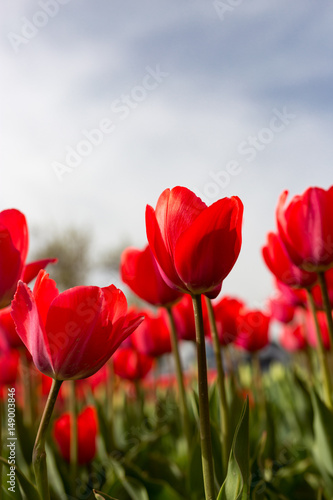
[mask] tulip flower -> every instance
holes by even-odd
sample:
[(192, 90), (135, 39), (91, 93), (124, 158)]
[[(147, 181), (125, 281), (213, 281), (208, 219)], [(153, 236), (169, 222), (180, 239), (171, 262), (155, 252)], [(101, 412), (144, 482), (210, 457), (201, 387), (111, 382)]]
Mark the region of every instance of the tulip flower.
[[(322, 342), (325, 350), (330, 351), (330, 340), (327, 323), (325, 319), (325, 313), (319, 310), (316, 314), (318, 320)], [(313, 316), (309, 311), (306, 315), (307, 340), (310, 346), (317, 347), (318, 343), (318, 338), (316, 330), (316, 327)]]
[(293, 320), (296, 308), (294, 305), (287, 301), (287, 300), (283, 294), (279, 293), (279, 294), (269, 299), (268, 303), (271, 317), (280, 322), (285, 324), (289, 323)]
[(159, 357), (172, 351), (171, 341), (167, 314), (164, 309), (160, 309), (156, 316), (146, 309), (144, 315), (145, 318), (142, 324), (136, 329), (131, 338), (133, 345), (138, 351), (154, 358)]
[(283, 327), (279, 340), (281, 345), (286, 351), (293, 352), (297, 352), (306, 349), (307, 345), (307, 341), (303, 325), (299, 324), (294, 325), (286, 324)]
[(11, 385), (15, 384), (18, 373), (19, 363), (19, 355), (18, 351), (14, 349), (9, 349), (11, 350), (0, 351), (0, 386), (5, 385)]
[(149, 372), (152, 369), (154, 361), (152, 357), (145, 355), (147, 354), (139, 353), (135, 348), (121, 348), (116, 351), (113, 357), (113, 361), (114, 373), (125, 380), (136, 381), (144, 378)]
[[(195, 321), (194, 317), (192, 300), (190, 295), (186, 294), (178, 303), (173, 306), (172, 311), (176, 327), (176, 331), (179, 339), (189, 341), (195, 342), (196, 340)], [(202, 301), (203, 308), (205, 308), (205, 303), (206, 302)]]
[(19, 211), (15, 209), (9, 209), (0, 212), (0, 274), (1, 278), (0, 283), (0, 309), (9, 305), (12, 299), (17, 286), (18, 280), (22, 280), (25, 282), (29, 282), (36, 277), (40, 269), (44, 268), (49, 263), (56, 262), (56, 259), (45, 259), (33, 262), (26, 265), (26, 261), (29, 243), (27, 222), (25, 216)]
[(7, 349), (14, 348), (23, 347), (22, 341), (18, 335), (16, 331), (14, 322), (11, 316), (11, 307), (9, 306), (0, 310), (0, 341)]
[(133, 248), (128, 248), (122, 253), (120, 270), (123, 282), (129, 286), (136, 295), (150, 304), (157, 306), (166, 306), (175, 302), (181, 298), (182, 294), (176, 290), (172, 289), (167, 285), (162, 277), (154, 256), (148, 244), (143, 251)]
[(242, 310), (238, 317), (238, 333), (234, 344), (249, 352), (256, 352), (267, 346), (269, 342), (269, 331), (270, 317), (259, 310)]
[(235, 340), (237, 336), (238, 328), (238, 317), (240, 312), (244, 307), (244, 303), (238, 299), (227, 296), (225, 296), (217, 302), (213, 303), (213, 308), (218, 336), (220, 345), (223, 346), (227, 345)]
[[(88, 406), (77, 416), (78, 464), (83, 465), (89, 463), (94, 459), (96, 452), (96, 440), (98, 429), (98, 422), (95, 408)], [(70, 460), (70, 442), (71, 438), (70, 423), (71, 417), (69, 413), (65, 413), (54, 422), (53, 433), (55, 440), (57, 443), (62, 456), (69, 464)]]
[(270, 232), (267, 237), (267, 244), (262, 249), (262, 254), (267, 266), (277, 279), (290, 287), (301, 288), (310, 288), (317, 282), (317, 276), (315, 273), (306, 271), (299, 268), (291, 261), (287, 252), (279, 235), (272, 232)]
[(159, 266), (163, 278), (170, 287), (192, 295), (204, 294), (212, 298), (216, 297), (220, 291), (222, 282), (229, 273), (237, 260), (241, 246), (241, 231), (243, 208), (242, 203), (238, 197), (224, 198), (214, 203), (209, 207), (191, 191), (184, 187), (177, 186), (171, 190), (167, 188), (159, 198), (155, 210), (149, 205), (146, 209), (146, 226), (148, 242)]
[(86, 286), (75, 287), (59, 294), (54, 281), (50, 279), (47, 273), (42, 270), (38, 275), (33, 291), (28, 288), (26, 284), (20, 281), (12, 305), (12, 314), (18, 334), (29, 351), (37, 368), (43, 373), (57, 380), (78, 379), (87, 377), (99, 370), (110, 357), (125, 338), (132, 333), (141, 322), (143, 318), (136, 315), (127, 315), (127, 303), (124, 294), (113, 285), (105, 288)]
[(287, 251), (290, 258), (295, 265), (306, 271), (321, 271), (326, 270), (333, 266), (333, 220), (332, 216), (333, 208), (333, 186), (326, 190), (316, 187), (310, 187), (301, 195), (294, 196), (287, 207), (285, 207), (288, 191), (284, 191), (281, 195), (279, 200), (276, 214), (279, 234)]

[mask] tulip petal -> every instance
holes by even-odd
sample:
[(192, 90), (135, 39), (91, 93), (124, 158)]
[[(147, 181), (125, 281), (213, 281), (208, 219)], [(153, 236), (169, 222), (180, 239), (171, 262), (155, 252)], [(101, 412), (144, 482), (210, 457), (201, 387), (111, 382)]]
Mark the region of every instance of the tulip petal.
[(0, 300), (0, 308), (8, 306), (13, 296), (16, 289), (17, 282), (20, 277), (22, 266), (21, 254), (15, 247), (11, 238), (10, 232), (7, 228), (0, 226)]
[(50, 306), (53, 301), (59, 294), (56, 284), (54, 280), (50, 279), (48, 273), (42, 269), (39, 273), (34, 286), (33, 292), (40, 316), (44, 325), (46, 325), (47, 316)]
[(47, 336), (40, 316), (38, 310), (34, 296), (25, 283), (19, 281), (16, 293), (12, 302), (12, 309), (11, 314), (15, 324), (17, 332), (23, 342), (29, 351), (37, 368), (45, 374), (54, 377), (54, 372), (51, 354), (49, 349)]
[(103, 296), (101, 290), (97, 287), (75, 287), (60, 294), (54, 299), (47, 314), (46, 327), (46, 332), (57, 379), (83, 378), (93, 374), (100, 367), (99, 363), (100, 357), (104, 358), (105, 350), (101, 348), (105, 340), (102, 334), (104, 326), (101, 315)]
[(128, 248), (122, 253), (121, 260), (121, 275), (122, 279), (131, 289), (138, 296), (149, 303), (155, 305), (164, 305), (171, 303), (180, 298), (181, 294), (168, 286), (163, 279), (160, 272), (154, 256), (148, 244), (143, 251), (133, 248)]
[(48, 264), (57, 262), (57, 259), (52, 258), (54, 259), (44, 259), (32, 262), (28, 264), (24, 267), (22, 281), (26, 282), (24, 283), (28, 283), (31, 281), (36, 277), (40, 270), (45, 268)]
[(208, 293), (218, 287), (231, 270), (239, 255), (241, 244), (241, 230), (243, 206), (239, 198), (233, 197), (222, 199), (208, 207), (200, 214), (188, 230), (179, 237), (175, 251), (175, 267), (180, 277), (192, 293)]
[(151, 206), (147, 205), (146, 210), (146, 225), (147, 237), (150, 247), (158, 265), (161, 274), (163, 278), (170, 287), (173, 288), (184, 291), (184, 286), (175, 269), (173, 262), (172, 256), (164, 240), (158, 223), (156, 217), (154, 209)]
[(26, 219), (23, 213), (15, 209), (8, 209), (0, 212), (0, 226), (7, 227), (13, 244), (16, 249), (20, 253), (22, 265), (24, 264), (27, 256), (28, 250), (29, 241), (28, 234), (28, 229)]
[(173, 254), (175, 249), (176, 243), (181, 234), (191, 226), (195, 220), (207, 207), (205, 203), (191, 191), (185, 187), (177, 186), (171, 190), (167, 189), (160, 195), (157, 203), (155, 213), (158, 224), (165, 244), (169, 251)]

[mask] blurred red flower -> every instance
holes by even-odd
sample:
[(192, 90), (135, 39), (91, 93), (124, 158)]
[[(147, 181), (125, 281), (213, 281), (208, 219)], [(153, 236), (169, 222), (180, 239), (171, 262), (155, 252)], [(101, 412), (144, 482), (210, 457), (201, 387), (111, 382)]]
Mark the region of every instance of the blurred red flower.
[(239, 314), (237, 319), (238, 327), (237, 337), (234, 343), (238, 346), (249, 352), (255, 352), (260, 350), (269, 344), (269, 331), (270, 317), (259, 310), (242, 310)]
[[(95, 408), (90, 406), (84, 409), (78, 416), (77, 421), (78, 443), (78, 463), (81, 465), (89, 463), (94, 459), (96, 452), (96, 440), (98, 429), (98, 422)], [(67, 412), (54, 421), (53, 432), (55, 440), (57, 443), (61, 454), (66, 461), (70, 463), (70, 437), (71, 439), (70, 423), (71, 416)]]
[(18, 351), (14, 349), (4, 351), (0, 351), (0, 386), (5, 385), (14, 385), (16, 381), (18, 373), (19, 363), (19, 355)]
[(103, 288), (88, 286), (75, 287), (59, 294), (54, 281), (50, 279), (45, 271), (40, 271), (32, 293), (24, 282), (20, 282), (12, 304), (12, 315), (19, 335), (31, 354), (35, 365), (43, 373), (55, 379), (61, 380), (85, 378), (93, 374), (102, 367), (125, 338), (132, 333), (141, 322), (144, 317), (127, 313), (127, 303), (124, 294), (113, 285)]
[(0, 283), (0, 309), (9, 305), (13, 297), (19, 279), (29, 282), (36, 277), (40, 269), (44, 268), (49, 263), (56, 262), (56, 259), (47, 259), (36, 261), (26, 265), (26, 261), (29, 243), (27, 222), (25, 216), (19, 211), (15, 209), (10, 209), (0, 212), (0, 274), (1, 278)]
[(136, 349), (132, 347), (133, 348), (121, 348), (117, 350), (114, 354), (113, 359), (113, 363), (114, 373), (120, 377), (126, 380), (134, 381), (142, 379), (147, 375), (152, 368), (154, 362), (153, 358), (142, 353), (139, 353)]
[(172, 351), (171, 341), (169, 327), (168, 317), (165, 309), (159, 309), (158, 314), (154, 315), (148, 310), (143, 311), (145, 319), (142, 323), (136, 330), (131, 337), (133, 345), (138, 351), (154, 358), (161, 356)]
[[(330, 340), (328, 328), (327, 323), (326, 314), (322, 311), (317, 311), (317, 316), (319, 324), (320, 331), (323, 342), (324, 347), (326, 350), (330, 350)], [(311, 347), (317, 347), (317, 337), (315, 325), (313, 315), (308, 311), (306, 315), (306, 319), (307, 339), (308, 342)]]
[(232, 269), (238, 257), (241, 246), (241, 232), (243, 208), (242, 202), (238, 197), (224, 198), (214, 203), (209, 207), (191, 191), (184, 187), (177, 186), (171, 190), (167, 189), (160, 195), (155, 210), (149, 205), (146, 209), (146, 227), (148, 242), (159, 266), (162, 275), (169, 286), (186, 293), (197, 295), (202, 293), (214, 299), (221, 290), (222, 282)]
[(154, 256), (151, 251), (150, 247), (147, 245), (144, 250), (140, 250), (133, 248), (128, 248), (122, 253), (120, 270), (123, 282), (127, 284), (136, 295), (150, 304), (158, 306), (165, 306), (173, 303), (182, 297), (181, 293), (171, 288), (167, 285), (162, 277)]
[(304, 326), (301, 324), (292, 325), (286, 324), (283, 327), (279, 340), (280, 340), (280, 343), (284, 349), (290, 352), (294, 352), (306, 349), (307, 345), (306, 334), (305, 336)]
[[(238, 317), (241, 311), (244, 307), (244, 303), (238, 299), (227, 296), (225, 296), (218, 301), (213, 303), (213, 308), (218, 336), (220, 344), (223, 346), (227, 345), (236, 339), (238, 332), (238, 324), (239, 322)], [(209, 328), (209, 323), (206, 327)]]

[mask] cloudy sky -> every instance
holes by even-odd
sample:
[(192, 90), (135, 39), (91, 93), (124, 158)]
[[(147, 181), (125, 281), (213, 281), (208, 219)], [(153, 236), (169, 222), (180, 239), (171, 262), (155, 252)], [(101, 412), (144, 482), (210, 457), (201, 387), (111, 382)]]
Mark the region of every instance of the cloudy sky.
[[(90, 230), (97, 250), (109, 248), (126, 239), (138, 247), (145, 244), (144, 210), (147, 203), (154, 206), (160, 193), (167, 187), (184, 184), (210, 203), (224, 196), (239, 195), (244, 204), (243, 246), (238, 262), (224, 284), (224, 292), (238, 294), (254, 306), (261, 305), (271, 290), (271, 278), (262, 261), (260, 251), (268, 231), (274, 228), (274, 213), (279, 193), (287, 188), (292, 195), (303, 192), (310, 184), (328, 188), (332, 183), (333, 143), (332, 137), (333, 35), (333, 7), (331, 1), (285, 0), (177, 0), (112, 2), (105, 0), (2, 0), (0, 52), (2, 66), (1, 87), (1, 151), (0, 210), (16, 206), (25, 213), (30, 227), (43, 227), (46, 231), (74, 225)], [(39, 243), (31, 241), (33, 249)]]

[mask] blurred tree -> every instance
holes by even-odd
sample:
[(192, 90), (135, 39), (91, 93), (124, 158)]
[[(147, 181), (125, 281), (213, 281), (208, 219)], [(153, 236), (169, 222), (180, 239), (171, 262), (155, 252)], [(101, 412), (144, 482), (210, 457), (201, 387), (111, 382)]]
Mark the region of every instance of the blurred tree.
[[(48, 257), (54, 257), (58, 259), (58, 263), (48, 267), (47, 271), (49, 272), (51, 278), (55, 280), (60, 291), (79, 285), (85, 285), (91, 267), (90, 250), (91, 236), (83, 230), (76, 228), (62, 229), (61, 233), (54, 233), (51, 238), (45, 241), (40, 245), (38, 251), (32, 256), (36, 259)], [(40, 240), (41, 238), (41, 231), (38, 230)]]

